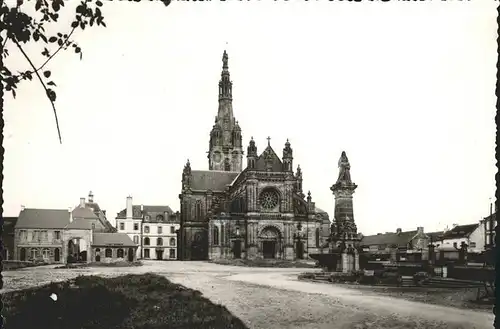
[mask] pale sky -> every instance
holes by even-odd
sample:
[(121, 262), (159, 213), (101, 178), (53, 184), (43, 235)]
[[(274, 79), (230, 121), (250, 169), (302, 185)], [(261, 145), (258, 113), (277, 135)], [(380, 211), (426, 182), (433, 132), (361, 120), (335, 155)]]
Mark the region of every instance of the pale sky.
[[(354, 213), (358, 230), (364, 234), (413, 229), (422, 225), (427, 233), (455, 223), (473, 223), (488, 215), (490, 198), (495, 194), (495, 153), (496, 11), (496, 1), (446, 2), (286, 2), (173, 2), (167, 9), (160, 3), (145, 1), (138, 3), (106, 1), (102, 9), (108, 27), (79, 31), (76, 37), (83, 50), (83, 60), (69, 51), (56, 57), (48, 66), (57, 85), (57, 100), (63, 143), (59, 145), (52, 109), (37, 81), (22, 84), (14, 101), (10, 95), (5, 96), (4, 216), (17, 216), (21, 206), (64, 209), (75, 205), (91, 190), (113, 224), (117, 212), (124, 208), (127, 195), (132, 195), (136, 204), (166, 205), (178, 211), (182, 168), (189, 157), (193, 169), (206, 170), (209, 135), (218, 107), (217, 99), (223, 52), (227, 48), (233, 91), (234, 114), (242, 129), (245, 150), (252, 135), (261, 153), (270, 135), (271, 145), (280, 156), (287, 137), (294, 152), (294, 169), (299, 163), (303, 171), (305, 193), (310, 190), (315, 204), (333, 216), (334, 198), (330, 189), (338, 174), (337, 161), (344, 149), (350, 159), (352, 180), (359, 186), (354, 196)], [(9, 43), (11, 69), (27, 69), (26, 63)], [(77, 1), (67, 1), (65, 11), (61, 13), (68, 28)], [(27, 47), (35, 55), (37, 48)]]

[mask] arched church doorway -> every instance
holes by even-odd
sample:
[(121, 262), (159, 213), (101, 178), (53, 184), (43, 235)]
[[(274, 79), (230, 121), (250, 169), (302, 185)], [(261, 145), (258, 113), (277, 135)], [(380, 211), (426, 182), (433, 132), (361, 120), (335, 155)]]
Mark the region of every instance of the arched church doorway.
[(280, 248), (280, 239), (281, 235), (278, 229), (272, 226), (268, 226), (263, 229), (259, 237), (262, 243), (262, 255), (264, 259), (272, 259), (277, 258)]
[(207, 260), (208, 258), (208, 237), (207, 230), (203, 229), (205, 230), (198, 231), (193, 235), (193, 239), (191, 245), (191, 259), (194, 260)]

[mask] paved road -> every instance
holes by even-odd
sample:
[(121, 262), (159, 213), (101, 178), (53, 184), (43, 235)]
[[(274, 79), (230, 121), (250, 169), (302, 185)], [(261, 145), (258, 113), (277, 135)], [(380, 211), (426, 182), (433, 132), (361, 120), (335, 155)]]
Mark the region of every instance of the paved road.
[(130, 268), (99, 268), (72, 270), (56, 270), (50, 266), (7, 272), (3, 273), (6, 290), (16, 289), (57, 280), (63, 280), (83, 274), (93, 274), (107, 276), (149, 272), (164, 275), (172, 281), (200, 291), (208, 298), (217, 303), (223, 304), (233, 313), (247, 323), (250, 328), (257, 329), (282, 328), (313, 329), (382, 328), (386, 329), (427, 328), (473, 329), (492, 328), (493, 318), (492, 313), (437, 306), (376, 295), (359, 290), (344, 288), (338, 285), (330, 285), (298, 281), (296, 277), (303, 269), (252, 268), (224, 266), (202, 262), (162, 262), (146, 261), (142, 267)]

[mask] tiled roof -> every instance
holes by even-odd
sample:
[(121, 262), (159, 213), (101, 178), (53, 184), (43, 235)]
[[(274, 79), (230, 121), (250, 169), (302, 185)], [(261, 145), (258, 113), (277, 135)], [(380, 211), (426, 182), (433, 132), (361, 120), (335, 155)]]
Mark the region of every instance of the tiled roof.
[(30, 209), (26, 208), (20, 212), (19, 217), (15, 226), (17, 228), (24, 228), (57, 229), (57, 228), (62, 229), (69, 223), (70, 215), (68, 209)]
[(218, 171), (208, 171), (192, 170), (192, 176), (191, 189), (194, 190), (203, 190), (201, 191), (211, 190), (215, 192), (221, 192), (225, 191), (226, 185), (230, 185), (239, 173), (240, 172)]
[(99, 218), (102, 224), (106, 229), (109, 232), (116, 232), (116, 228), (108, 221), (104, 213), (104, 210), (101, 209), (98, 203), (94, 202), (86, 202), (85, 204), (86, 208), (89, 208), (94, 211), (95, 215)]
[(76, 229), (87, 230), (91, 229), (91, 222), (86, 219), (80, 218), (82, 219), (73, 219), (73, 221), (66, 226), (65, 229)]
[(163, 213), (168, 212), (166, 213), (172, 214), (173, 213), (172, 209), (168, 206), (160, 206), (148, 205), (144, 205), (143, 208), (143, 212), (146, 213), (152, 212), (157, 213)]
[(367, 246), (372, 245), (392, 245), (403, 246), (407, 245), (410, 241), (417, 233), (416, 229), (415, 231), (408, 231), (399, 233), (390, 233), (380, 234), (376, 235), (364, 236), (360, 244)]
[(93, 233), (93, 241), (92, 246), (117, 246), (132, 247), (136, 246), (136, 245), (127, 234), (123, 233)]
[(78, 206), (72, 212), (73, 217), (76, 218), (90, 218), (94, 219), (99, 217), (91, 210), (92, 209), (86, 207), (82, 207)]
[(428, 236), (434, 241), (442, 240), (441, 239), (441, 238), (444, 233), (443, 231), (437, 231), (439, 232), (434, 232), (424, 233)]
[(476, 224), (460, 225), (456, 226), (450, 230), (446, 231), (443, 235), (442, 239), (455, 239), (467, 237), (480, 225), (477, 222)]

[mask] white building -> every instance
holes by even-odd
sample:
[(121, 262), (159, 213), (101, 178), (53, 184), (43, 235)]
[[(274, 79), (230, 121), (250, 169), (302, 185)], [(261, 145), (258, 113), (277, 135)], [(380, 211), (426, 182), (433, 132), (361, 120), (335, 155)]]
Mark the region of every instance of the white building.
[(137, 254), (137, 258), (163, 260), (173, 260), (177, 259), (177, 232), (180, 227), (180, 220), (179, 213), (174, 213), (169, 206), (133, 205), (132, 196), (127, 197), (126, 208), (117, 214), (116, 223), (118, 232), (128, 234), (138, 247)]
[(455, 225), (452, 229), (445, 232), (444, 233), (441, 238), (441, 241), (438, 242), (439, 248), (453, 248), (460, 249), (462, 244), (463, 243), (467, 244), (469, 253), (482, 253), (485, 249), (485, 235), (484, 226), (479, 223), (474, 224), (460, 225)]

